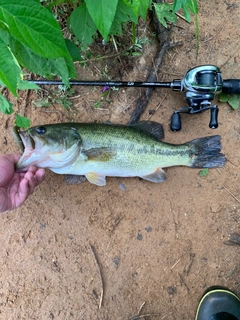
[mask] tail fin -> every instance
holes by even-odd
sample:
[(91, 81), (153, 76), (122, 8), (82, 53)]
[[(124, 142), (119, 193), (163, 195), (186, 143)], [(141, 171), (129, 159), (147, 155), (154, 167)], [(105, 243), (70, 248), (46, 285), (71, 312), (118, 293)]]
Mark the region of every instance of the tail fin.
[(214, 136), (199, 138), (191, 141), (186, 144), (188, 145), (190, 152), (191, 162), (188, 166), (195, 168), (212, 168), (221, 167), (225, 165), (227, 161), (226, 156), (222, 153), (220, 153), (221, 149), (221, 138), (218, 134)]

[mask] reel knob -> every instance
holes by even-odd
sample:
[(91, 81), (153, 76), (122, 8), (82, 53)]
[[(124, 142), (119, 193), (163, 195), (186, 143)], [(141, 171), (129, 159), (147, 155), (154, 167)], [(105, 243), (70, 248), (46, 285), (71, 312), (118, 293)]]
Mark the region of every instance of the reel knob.
[(172, 131), (177, 131), (181, 130), (181, 118), (179, 113), (175, 112), (174, 112), (171, 118), (171, 122), (170, 127)]
[(219, 110), (217, 106), (215, 105), (211, 108), (210, 121), (209, 126), (211, 129), (215, 129), (218, 128), (218, 112)]

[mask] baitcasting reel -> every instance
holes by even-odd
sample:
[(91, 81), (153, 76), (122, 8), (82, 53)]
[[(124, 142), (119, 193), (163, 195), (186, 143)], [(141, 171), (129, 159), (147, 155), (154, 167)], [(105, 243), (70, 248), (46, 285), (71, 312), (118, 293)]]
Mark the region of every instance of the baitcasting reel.
[(240, 93), (240, 81), (235, 79), (222, 81), (222, 76), (218, 67), (211, 65), (205, 65), (196, 67), (188, 71), (182, 80), (174, 80), (172, 83), (172, 89), (178, 91), (184, 91), (185, 98), (187, 102), (188, 106), (174, 112), (171, 118), (171, 122), (170, 126), (173, 131), (179, 131), (181, 128), (181, 120), (180, 113), (188, 113), (193, 114), (205, 111), (210, 109), (210, 120), (209, 127), (213, 129), (218, 128), (218, 112), (219, 110), (217, 105), (211, 105), (211, 101), (214, 99), (214, 95), (222, 92), (231, 93)]

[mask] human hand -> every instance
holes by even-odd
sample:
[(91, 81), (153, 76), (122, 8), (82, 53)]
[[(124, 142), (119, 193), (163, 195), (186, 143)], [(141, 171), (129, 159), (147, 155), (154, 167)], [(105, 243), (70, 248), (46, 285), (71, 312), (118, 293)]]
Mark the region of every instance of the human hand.
[(15, 172), (15, 165), (20, 157), (20, 154), (7, 154), (5, 155), (0, 155), (0, 212), (9, 211), (17, 208), (23, 204), (30, 194), (32, 194), (36, 186), (40, 184), (44, 179), (45, 173), (45, 169), (39, 169), (34, 166), (30, 167), (27, 172), (23, 173), (19, 173)]

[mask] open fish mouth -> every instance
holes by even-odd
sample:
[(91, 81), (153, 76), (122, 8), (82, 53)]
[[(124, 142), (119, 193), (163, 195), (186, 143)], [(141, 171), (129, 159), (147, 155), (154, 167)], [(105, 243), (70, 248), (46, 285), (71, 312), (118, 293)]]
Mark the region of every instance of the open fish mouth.
[(22, 172), (26, 171), (29, 166), (30, 162), (30, 158), (31, 160), (31, 165), (36, 165), (37, 163), (37, 159), (33, 162), (34, 154), (35, 154), (37, 150), (35, 148), (36, 144), (35, 141), (31, 135), (30, 130), (21, 131), (20, 128), (15, 126), (13, 129), (13, 135), (22, 153), (22, 155), (16, 165), (16, 171), (18, 172)]
[(28, 149), (34, 150), (35, 148), (35, 142), (31, 135), (26, 131), (21, 131), (23, 132), (19, 132), (19, 134), (21, 141), (21, 145), (22, 143), (24, 150), (23, 150), (24, 152), (27, 148)]
[(27, 149), (35, 149), (35, 142), (34, 140), (28, 132), (27, 130), (25, 131), (20, 131), (20, 128), (16, 126), (13, 129), (13, 135), (22, 153)]

